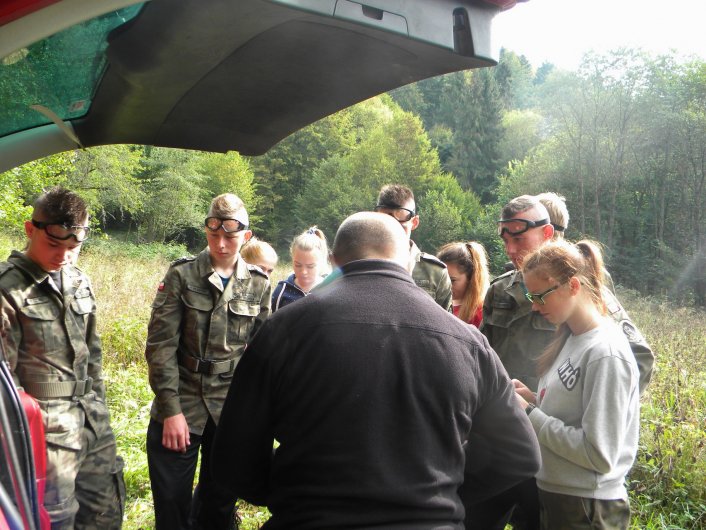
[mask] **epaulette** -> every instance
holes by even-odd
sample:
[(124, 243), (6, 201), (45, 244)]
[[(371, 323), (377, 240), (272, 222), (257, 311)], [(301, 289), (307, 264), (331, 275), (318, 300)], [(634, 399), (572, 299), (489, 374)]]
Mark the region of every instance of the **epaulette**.
[(420, 257), (420, 259), (439, 266), (445, 269), (446, 267), (447, 269), (446, 264), (434, 256), (430, 254), (424, 253), (426, 252), (421, 252)]
[(6, 272), (16, 267), (15, 266), (15, 265), (9, 262), (3, 262), (1, 263), (0, 264), (0, 276), (4, 275)]
[(247, 263), (247, 267), (250, 272), (258, 273), (257, 274), (261, 275), (266, 278), (270, 278), (267, 275), (259, 266)]
[(490, 281), (490, 285), (492, 285), (497, 282), (512, 275), (517, 271), (513, 269), (513, 270), (508, 271), (496, 277), (492, 280)]
[(175, 260), (170, 263), (170, 267), (171, 267), (175, 266), (194, 261), (196, 260), (196, 256), (184, 256)]

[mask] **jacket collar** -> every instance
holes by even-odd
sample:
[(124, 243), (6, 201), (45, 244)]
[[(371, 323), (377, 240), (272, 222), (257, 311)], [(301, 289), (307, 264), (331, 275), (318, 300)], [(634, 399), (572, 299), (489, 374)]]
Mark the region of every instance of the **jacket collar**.
[(411, 274), (404, 268), (391, 260), (373, 259), (362, 259), (353, 261), (346, 264), (341, 267), (344, 276), (376, 273), (394, 276), (414, 284)]
[[(212, 265), (208, 247), (198, 254), (196, 261), (197, 272), (200, 277), (206, 278), (214, 274), (216, 274)], [(239, 254), (235, 264), (234, 274), (237, 279), (247, 279), (251, 277), (248, 267), (244, 260), (242, 260)]]
[(49, 273), (45, 271), (34, 262), (27, 257), (25, 253), (15, 250), (13, 250), (8, 259), (9, 261), (22, 270), (36, 283), (41, 283), (48, 280)]
[(62, 281), (62, 290), (59, 290), (57, 285), (50, 278), (50, 274), (33, 261), (23, 252), (13, 250), (7, 260), (24, 272), (35, 284), (45, 284), (51, 289), (62, 297), (70, 295), (78, 288), (82, 282), (80, 274), (73, 266), (66, 266), (61, 269)]

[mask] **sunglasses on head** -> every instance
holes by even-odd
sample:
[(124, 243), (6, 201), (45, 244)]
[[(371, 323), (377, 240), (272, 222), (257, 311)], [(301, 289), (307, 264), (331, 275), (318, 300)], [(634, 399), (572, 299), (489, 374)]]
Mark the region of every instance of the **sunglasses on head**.
[(545, 218), (537, 221), (528, 220), (526, 219), (502, 219), (498, 221), (498, 235), (501, 236), (506, 233), (510, 235), (519, 235), (528, 231), (529, 229), (546, 225), (550, 223), (549, 219)]
[(63, 241), (73, 237), (78, 243), (82, 243), (88, 238), (90, 227), (88, 226), (81, 226), (69, 225), (62, 223), (55, 223), (43, 222), (32, 219), (33, 226), (44, 231), (51, 238)]
[(205, 227), (210, 231), (214, 233), (221, 229), (230, 237), (235, 237), (236, 233), (247, 230), (248, 225), (241, 222), (236, 219), (223, 219), (215, 217), (207, 217), (205, 220)]
[(374, 207), (374, 211), (388, 214), (395, 218), (397, 221), (401, 223), (409, 221), (416, 215), (415, 211), (402, 207), (396, 205), (384, 204), (378, 204)]

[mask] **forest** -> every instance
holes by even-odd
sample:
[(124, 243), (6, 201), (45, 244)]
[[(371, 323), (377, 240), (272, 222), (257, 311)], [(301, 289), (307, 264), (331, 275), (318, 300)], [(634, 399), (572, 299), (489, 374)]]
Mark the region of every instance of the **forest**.
[(98, 233), (139, 243), (179, 241), (193, 250), (204, 244), (201, 227), (208, 202), (213, 195), (232, 190), (241, 196), (251, 212), (251, 227), (257, 236), (272, 243), (284, 257), (294, 234), (316, 224), (332, 239), (339, 223), (352, 212), (372, 209), (379, 188), (385, 183), (404, 183), (415, 191), (421, 223), (413, 238), (427, 253), (452, 240), (478, 240), (488, 248), (494, 272), (499, 272), (505, 257), (495, 228), (501, 206), (519, 194), (552, 191), (565, 195), (571, 216), (567, 238), (591, 237), (605, 244), (608, 266), (617, 283), (644, 293), (666, 295), (683, 304), (706, 307), (706, 63), (699, 60), (684, 61), (673, 55), (652, 56), (630, 48), (603, 54), (587, 54), (576, 71), (561, 71), (549, 63), (534, 67), (522, 56), (503, 49), (498, 66), (433, 78), (395, 90), (336, 113), (288, 137), (263, 156), (248, 158), (233, 152), (221, 154), (128, 145), (118, 145), (61, 153), (0, 174), (0, 229), (9, 233), (18, 231), (32, 201), (41, 189), (61, 183), (88, 199)]

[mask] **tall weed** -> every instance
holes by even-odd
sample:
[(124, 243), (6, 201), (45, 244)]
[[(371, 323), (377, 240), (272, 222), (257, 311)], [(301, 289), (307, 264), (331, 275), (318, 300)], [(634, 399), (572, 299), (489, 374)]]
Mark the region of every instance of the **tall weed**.
[[(637, 461), (628, 479), (633, 516), (632, 529), (678, 529), (695, 530), (706, 526), (706, 312), (679, 307), (660, 299), (643, 297), (634, 292), (621, 290), (619, 296), (655, 351), (657, 359), (653, 378), (642, 400), (641, 438)], [(155, 245), (146, 246), (98, 240), (85, 247), (78, 264), (91, 276), (98, 300), (98, 324), (104, 347), (104, 362), (112, 424), (116, 433), (120, 454), (124, 457), (128, 499), (125, 524), (127, 530), (153, 527), (154, 522), (144, 442), (153, 394), (148, 384), (144, 350), (150, 307), (157, 287), (171, 260), (186, 253), (182, 247)], [(242, 529), (257, 529), (268, 517), (267, 509), (241, 504)], [(0, 255), (6, 256), (11, 248), (19, 248), (21, 241), (0, 236)], [(285, 261), (278, 266), (271, 278), (273, 285), (290, 274), (291, 265)]]

